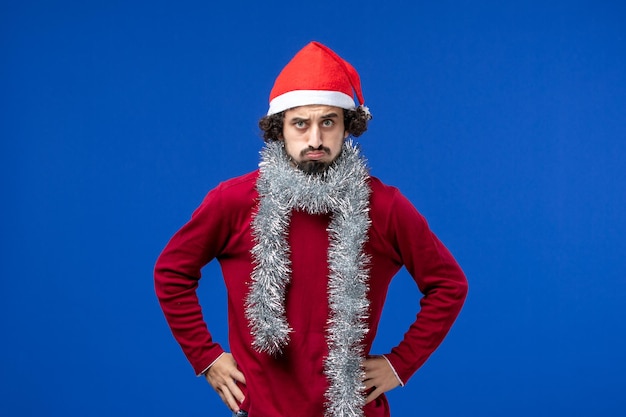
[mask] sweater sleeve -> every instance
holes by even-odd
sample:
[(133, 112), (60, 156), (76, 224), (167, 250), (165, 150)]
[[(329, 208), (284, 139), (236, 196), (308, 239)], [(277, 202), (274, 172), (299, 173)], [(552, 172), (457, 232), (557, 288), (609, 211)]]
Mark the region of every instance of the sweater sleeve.
[(201, 205), (196, 209), (191, 218), (170, 240), (158, 258), (154, 270), (155, 291), (166, 319), (174, 336), (198, 376), (224, 352), (221, 346), (213, 341), (204, 319), (196, 292), (201, 274), (201, 268), (217, 256), (228, 240), (228, 221), (225, 217), (228, 211), (222, 208), (220, 186), (208, 193)]
[(430, 230), (425, 219), (403, 195), (396, 191), (393, 201), (388, 224), (388, 233), (397, 255), (415, 281), (423, 296), (420, 301), (420, 311), (401, 342), (386, 356), (400, 378), (405, 383), (429, 357), (441, 343), (448, 332), (460, 311), (467, 295), (468, 285), (465, 275), (449, 251)]

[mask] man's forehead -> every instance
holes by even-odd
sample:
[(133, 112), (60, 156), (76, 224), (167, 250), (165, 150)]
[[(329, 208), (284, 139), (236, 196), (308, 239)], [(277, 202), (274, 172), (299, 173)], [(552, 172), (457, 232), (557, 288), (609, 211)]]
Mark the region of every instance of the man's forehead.
[(290, 118), (295, 117), (308, 117), (312, 115), (326, 116), (330, 115), (334, 115), (339, 116), (343, 115), (343, 109), (339, 107), (324, 105), (306, 105), (292, 108), (285, 111), (285, 116)]

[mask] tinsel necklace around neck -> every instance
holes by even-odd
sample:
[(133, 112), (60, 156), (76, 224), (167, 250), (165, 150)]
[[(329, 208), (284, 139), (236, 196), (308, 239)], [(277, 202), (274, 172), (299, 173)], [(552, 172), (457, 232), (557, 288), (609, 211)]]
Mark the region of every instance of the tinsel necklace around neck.
[(325, 374), (330, 384), (326, 394), (326, 416), (362, 416), (364, 401), (362, 388), (363, 372), (361, 365), (364, 355), (362, 342), (368, 331), (366, 320), (368, 316), (368, 258), (364, 251), (369, 225), (369, 175), (365, 161), (356, 145), (347, 139), (338, 158), (323, 174), (307, 174), (295, 168), (287, 157), (282, 142), (269, 142), (261, 153), (260, 171), (257, 183), (259, 198), (258, 210), (252, 222), (254, 244), (252, 255), (254, 264), (250, 291), (246, 304), (246, 312), (253, 338), (253, 347), (257, 350), (277, 357), (288, 344), (291, 330), (286, 317), (285, 306), (286, 289), (291, 277), (290, 251), (287, 237), (292, 210), (301, 210), (313, 214), (331, 213), (331, 219), (327, 230), (329, 234), (329, 247), (327, 259), (329, 269), (328, 298), (330, 308), (327, 331), (328, 356), (325, 360)]

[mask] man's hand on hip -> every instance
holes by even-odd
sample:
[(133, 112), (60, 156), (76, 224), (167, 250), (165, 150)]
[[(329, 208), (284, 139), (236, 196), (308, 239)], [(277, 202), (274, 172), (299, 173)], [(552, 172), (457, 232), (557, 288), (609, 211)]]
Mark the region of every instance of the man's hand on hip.
[(244, 400), (244, 395), (236, 382), (246, 383), (243, 373), (238, 369), (237, 364), (231, 353), (225, 353), (218, 358), (204, 374), (208, 382), (219, 395), (224, 402), (234, 413), (240, 410), (239, 406)]
[(364, 380), (365, 390), (368, 394), (366, 398), (366, 404), (372, 401), (382, 394), (400, 385), (400, 382), (391, 366), (385, 358), (381, 356), (367, 358), (363, 363), (363, 367), (366, 376)]

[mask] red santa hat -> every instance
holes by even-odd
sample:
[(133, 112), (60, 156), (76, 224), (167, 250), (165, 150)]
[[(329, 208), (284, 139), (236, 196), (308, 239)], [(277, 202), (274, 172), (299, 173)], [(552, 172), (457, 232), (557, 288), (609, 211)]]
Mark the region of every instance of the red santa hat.
[(356, 107), (353, 97), (355, 94), (360, 106), (364, 103), (359, 76), (353, 67), (329, 48), (317, 42), (311, 42), (298, 52), (279, 74), (271, 91), (269, 99), (269, 109), (267, 115), (271, 115), (295, 107), (314, 104), (334, 106), (346, 109), (352, 109)]

